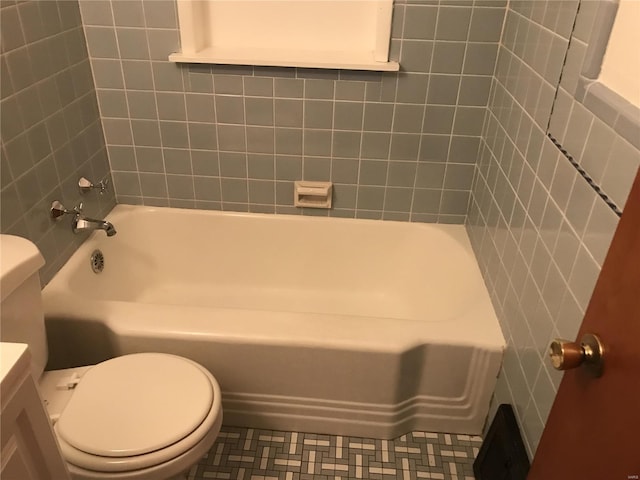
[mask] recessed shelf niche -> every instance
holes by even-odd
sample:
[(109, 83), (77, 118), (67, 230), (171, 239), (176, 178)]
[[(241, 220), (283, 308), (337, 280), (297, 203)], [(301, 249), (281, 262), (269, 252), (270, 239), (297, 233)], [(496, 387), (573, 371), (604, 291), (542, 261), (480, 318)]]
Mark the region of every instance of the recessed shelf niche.
[(388, 60), (393, 4), (392, 0), (178, 0), (178, 10), (182, 51), (169, 56), (170, 61), (181, 63), (201, 63), (339, 69), (385, 71), (399, 71), (399, 63)]

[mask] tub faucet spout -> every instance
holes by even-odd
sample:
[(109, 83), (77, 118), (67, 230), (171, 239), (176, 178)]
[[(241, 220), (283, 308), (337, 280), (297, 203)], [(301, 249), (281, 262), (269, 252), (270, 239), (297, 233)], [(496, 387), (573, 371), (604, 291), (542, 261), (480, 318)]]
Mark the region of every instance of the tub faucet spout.
[(110, 222), (86, 217), (78, 212), (75, 217), (73, 223), (73, 229), (74, 233), (78, 233), (83, 231), (104, 230), (109, 237), (114, 235), (117, 233), (114, 227)]
[(113, 225), (109, 221), (95, 219), (87, 217), (82, 213), (83, 207), (82, 203), (70, 210), (64, 207), (62, 203), (56, 200), (52, 204), (50, 210), (50, 214), (52, 218), (58, 221), (65, 215), (73, 215), (72, 229), (74, 233), (79, 233), (85, 231), (104, 230), (109, 237), (114, 235), (117, 233)]

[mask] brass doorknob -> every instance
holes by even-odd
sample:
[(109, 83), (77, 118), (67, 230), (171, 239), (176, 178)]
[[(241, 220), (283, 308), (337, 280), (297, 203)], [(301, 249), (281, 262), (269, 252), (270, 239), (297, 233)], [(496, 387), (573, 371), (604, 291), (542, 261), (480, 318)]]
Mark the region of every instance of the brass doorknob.
[(567, 370), (583, 365), (596, 377), (602, 375), (603, 367), (604, 348), (601, 341), (596, 335), (590, 334), (585, 334), (579, 343), (561, 339), (554, 339), (551, 343), (549, 349), (549, 354), (553, 367), (558, 370)]

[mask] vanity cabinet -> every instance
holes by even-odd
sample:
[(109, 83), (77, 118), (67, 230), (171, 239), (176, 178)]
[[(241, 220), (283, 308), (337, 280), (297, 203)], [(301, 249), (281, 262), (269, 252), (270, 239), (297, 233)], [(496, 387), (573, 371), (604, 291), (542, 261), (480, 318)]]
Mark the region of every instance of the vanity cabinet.
[(0, 458), (1, 466), (0, 478), (8, 480), (70, 480), (66, 464), (61, 455), (48, 417), (31, 373), (30, 365), (31, 357), (26, 344), (8, 343), (0, 343), (0, 396), (1, 412), (0, 416), (1, 444)]

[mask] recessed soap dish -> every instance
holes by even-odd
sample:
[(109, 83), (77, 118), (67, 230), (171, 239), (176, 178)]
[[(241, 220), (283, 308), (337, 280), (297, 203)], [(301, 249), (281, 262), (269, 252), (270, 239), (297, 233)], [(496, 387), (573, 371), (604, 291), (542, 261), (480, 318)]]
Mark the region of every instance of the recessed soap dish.
[(297, 207), (322, 208), (328, 209), (331, 208), (332, 200), (332, 182), (296, 181), (294, 185), (294, 205)]

